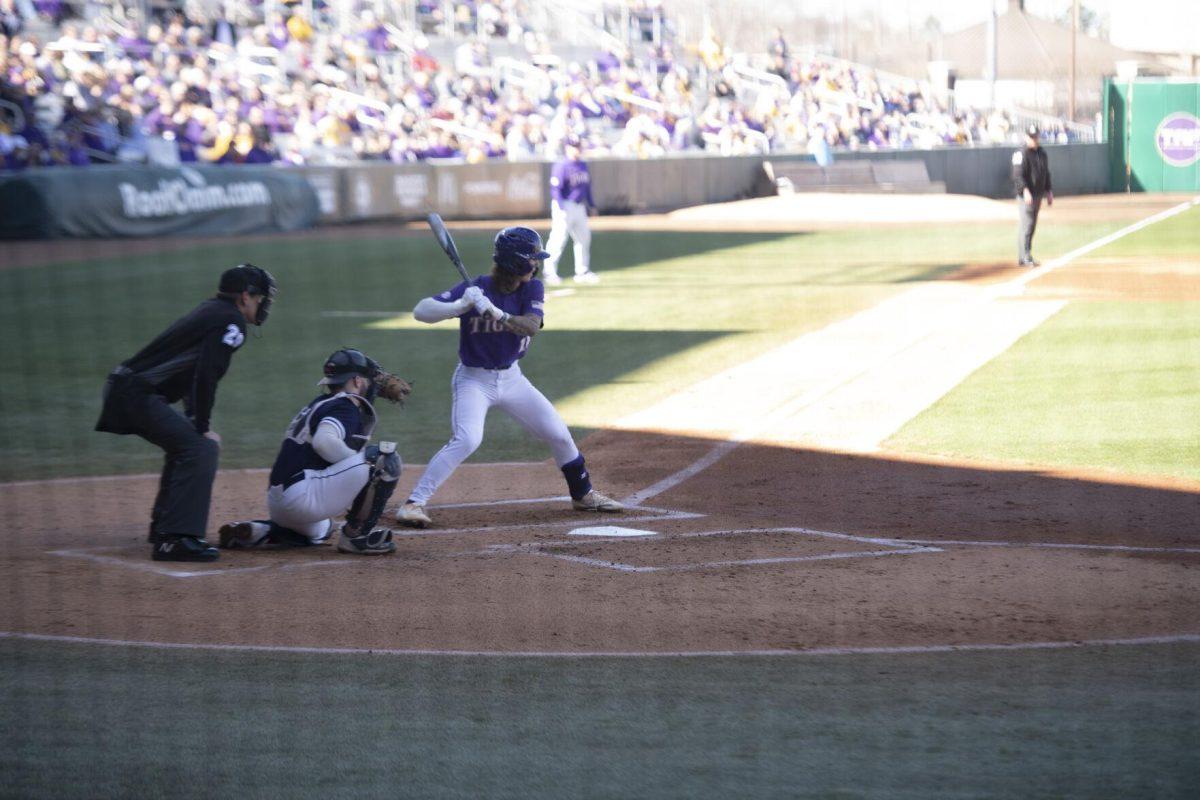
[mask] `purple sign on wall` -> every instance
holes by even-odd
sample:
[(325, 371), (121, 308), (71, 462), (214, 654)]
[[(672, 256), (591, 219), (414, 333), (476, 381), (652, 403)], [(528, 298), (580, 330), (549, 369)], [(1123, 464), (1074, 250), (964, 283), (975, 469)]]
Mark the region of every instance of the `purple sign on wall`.
[(1200, 120), (1196, 116), (1186, 112), (1178, 112), (1169, 115), (1162, 120), (1155, 133), (1156, 146), (1162, 158), (1167, 164), (1177, 167), (1186, 167), (1200, 160)]

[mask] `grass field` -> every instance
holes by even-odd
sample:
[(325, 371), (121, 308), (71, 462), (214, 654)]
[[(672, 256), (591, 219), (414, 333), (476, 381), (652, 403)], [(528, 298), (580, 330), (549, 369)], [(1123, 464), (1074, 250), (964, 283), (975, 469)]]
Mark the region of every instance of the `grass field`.
[[(1090, 467), (1130, 473), (1200, 479), (1200, 301), (1184, 299), (1088, 301), (1071, 303), (1063, 311), (978, 372), (896, 434), (887, 445), (901, 451), (1071, 467)], [(1194, 209), (1112, 243), (1088, 256), (1096, 258), (1125, 257), (1146, 258), (1190, 257), (1200, 263), (1200, 209)]]
[[(358, 346), (417, 385), (407, 411), (384, 410), (379, 433), (396, 438), (407, 461), (423, 462), (446, 440), (449, 422), (449, 377), (455, 361), (456, 332), (451, 325), (419, 326), (403, 318), (417, 300), (453, 284), (452, 271), (431, 237), (421, 235), (339, 240), (224, 243), (178, 252), (89, 262), (82, 244), (79, 262), (0, 271), (0, 355), (15, 373), (39, 377), (0, 383), (0, 404), (14, 433), (0, 445), (0, 480), (157, 470), (161, 456), (138, 439), (92, 433), (105, 374), (211, 291), (221, 269), (245, 259), (270, 268), (281, 284), (281, 296), (268, 324), (241, 349), (219, 391), (213, 427), (224, 435), (222, 467), (268, 467), (286, 421), (313, 396), (324, 356), (340, 346)], [(579, 437), (723, 368), (874, 304), (918, 281), (940, 277), (972, 263), (1008, 263), (1013, 243), (1010, 226), (979, 224), (940, 229), (921, 227), (769, 235), (641, 232), (596, 234), (593, 251), (604, 282), (549, 301), (547, 328), (522, 364), (527, 374), (558, 406)], [(477, 460), (540, 460), (546, 453), (503, 415), (494, 415)], [(1119, 227), (1111, 222), (1048, 227), (1038, 238), (1042, 254), (1061, 253)], [(478, 272), (489, 258), (490, 237), (463, 232), (458, 237), (463, 256)]]
[(1195, 666), (1200, 645), (1093, 648), (1078, 651), (736, 659), (485, 659), (172, 652), (0, 641), (0, 671), (9, 676), (0, 688), (0, 797), (154, 796), (168, 786), (173, 797), (665, 797), (960, 798), (964, 797), (1179, 798), (1193, 797), (1200, 773), (1193, 746), (1200, 733), (1195, 701), (1200, 685)]

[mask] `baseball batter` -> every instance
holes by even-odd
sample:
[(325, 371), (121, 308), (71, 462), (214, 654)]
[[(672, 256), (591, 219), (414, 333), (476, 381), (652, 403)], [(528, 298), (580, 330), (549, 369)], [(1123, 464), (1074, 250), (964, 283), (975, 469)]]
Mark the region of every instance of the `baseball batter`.
[(565, 140), (565, 158), (554, 165), (551, 172), (550, 183), (552, 205), (551, 212), (552, 227), (547, 246), (548, 254), (543, 271), (543, 281), (554, 286), (562, 282), (557, 272), (558, 263), (565, 249), (568, 236), (573, 240), (575, 281), (579, 283), (596, 283), (600, 279), (590, 268), (590, 250), (591, 234), (588, 222), (588, 209), (594, 209), (589, 168), (581, 156), (581, 143), (577, 137), (571, 136)]
[(224, 524), (219, 531), (220, 547), (227, 549), (272, 545), (290, 547), (326, 544), (331, 539), (337, 517), (348, 509), (347, 520), (341, 527), (337, 549), (341, 552), (364, 555), (388, 554), (396, 550), (390, 529), (374, 528), (401, 475), (401, 463), (393, 442), (382, 442), (377, 446), (368, 444), (378, 419), (372, 402), (378, 392), (400, 403), (409, 390), (408, 384), (383, 371), (376, 362), (355, 349), (341, 349), (331, 354), (324, 364), (323, 393), (304, 406), (289, 423), (270, 475), (267, 496), (269, 519)]
[(452, 438), (431, 460), (406, 503), (396, 512), (398, 521), (417, 528), (432, 524), (425, 506), (439, 488), (482, 441), (486, 414), (495, 406), (511, 416), (529, 433), (548, 444), (565, 478), (575, 510), (598, 512), (620, 512), (624, 506), (593, 489), (584, 461), (567, 426), (547, 398), (522, 374), (519, 363), (543, 323), (544, 286), (533, 274), (548, 254), (542, 250), (542, 239), (533, 229), (511, 226), (500, 231), (494, 239), (494, 263), (491, 274), (460, 283), (444, 293), (421, 300), (413, 310), (414, 319), (428, 324), (459, 317), (459, 364), (453, 373)]

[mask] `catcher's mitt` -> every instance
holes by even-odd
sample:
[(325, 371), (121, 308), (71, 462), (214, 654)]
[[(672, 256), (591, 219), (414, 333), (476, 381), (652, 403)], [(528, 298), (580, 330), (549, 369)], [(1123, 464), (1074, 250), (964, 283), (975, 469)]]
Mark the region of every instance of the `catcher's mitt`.
[(374, 379), (378, 389), (377, 395), (394, 403), (403, 405), (407, 396), (411, 393), (412, 387), (410, 383), (384, 370), (379, 370)]

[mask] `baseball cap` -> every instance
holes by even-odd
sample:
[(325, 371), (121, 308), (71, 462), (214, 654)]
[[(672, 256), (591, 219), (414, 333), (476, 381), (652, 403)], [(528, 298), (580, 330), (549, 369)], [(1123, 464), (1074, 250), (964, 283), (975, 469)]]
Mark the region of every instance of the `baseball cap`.
[(268, 273), (252, 264), (244, 263), (226, 270), (221, 274), (218, 291), (224, 293), (237, 294), (249, 290), (264, 294), (268, 293), (270, 281)]
[(1029, 136), (1034, 137), (1039, 137), (1039, 127), (1035, 124), (1031, 124), (1027, 126), (1025, 133)]

